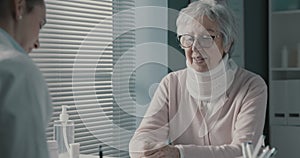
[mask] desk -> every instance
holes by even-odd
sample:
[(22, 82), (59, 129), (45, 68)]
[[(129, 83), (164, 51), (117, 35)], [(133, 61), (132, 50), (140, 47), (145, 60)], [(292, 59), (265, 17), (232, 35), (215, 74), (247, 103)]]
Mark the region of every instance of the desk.
[[(99, 156), (90, 155), (80, 154), (79, 158), (99, 158)], [(65, 155), (60, 155), (59, 158), (69, 158), (67, 154), (67, 156)], [(103, 156), (103, 158), (113, 158), (115, 157)]]
[(99, 156), (89, 155), (82, 155), (81, 153), (80, 158), (99, 158)]
[[(99, 156), (89, 155), (82, 155), (81, 153), (80, 158), (99, 158)], [(103, 158), (112, 158), (114, 157), (103, 156)]]

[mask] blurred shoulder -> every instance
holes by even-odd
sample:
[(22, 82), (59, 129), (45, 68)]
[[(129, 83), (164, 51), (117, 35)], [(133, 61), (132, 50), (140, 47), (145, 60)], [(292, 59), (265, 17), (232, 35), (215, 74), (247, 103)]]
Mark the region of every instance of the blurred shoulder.
[(187, 75), (186, 71), (188, 70), (184, 69), (180, 69), (182, 70), (179, 70), (171, 72), (165, 76), (162, 80), (162, 81), (173, 82), (177, 82), (183, 79), (184, 78), (186, 78), (186, 73)]
[(266, 83), (263, 78), (259, 75), (255, 73), (240, 67), (239, 67), (235, 75), (235, 83), (238, 83), (245, 86), (249, 86), (260, 87), (266, 89), (267, 87)]
[(41, 77), (41, 73), (35, 64), (29, 56), (25, 54), (23, 54), (14, 50), (8, 50), (6, 51), (0, 51), (0, 73), (3, 75), (1, 76), (6, 75), (11, 77), (15, 77), (22, 78), (22, 77), (35, 78), (35, 77), (39, 78)]

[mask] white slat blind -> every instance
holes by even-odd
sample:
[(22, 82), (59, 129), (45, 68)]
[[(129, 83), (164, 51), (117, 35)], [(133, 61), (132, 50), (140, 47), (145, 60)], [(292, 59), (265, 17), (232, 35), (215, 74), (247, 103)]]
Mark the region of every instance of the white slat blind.
[(119, 141), (115, 141), (114, 147), (123, 150), (116, 156), (121, 157), (125, 157), (128, 152), (128, 147), (129, 141), (135, 130), (135, 124), (136, 120), (134, 115), (135, 113), (135, 105), (134, 107), (135, 99), (135, 86), (135, 73), (133, 73), (135, 68), (135, 55), (134, 46), (132, 41), (135, 41), (135, 16), (135, 12), (132, 6), (134, 4), (134, 0), (130, 1), (120, 0), (115, 0), (116, 4), (114, 6), (120, 9), (114, 9), (113, 27), (114, 37), (113, 47), (114, 57), (113, 59), (114, 63), (113, 78), (112, 76), (113, 86), (114, 106), (113, 111), (114, 125), (114, 137), (119, 139)]
[(40, 48), (31, 53), (30, 55), (40, 68), (44, 75), (48, 84), (54, 107), (54, 114), (47, 130), (47, 135), (48, 139), (53, 139), (53, 121), (58, 119), (61, 109), (61, 105), (68, 105), (69, 109), (70, 119), (75, 121), (75, 141), (80, 143), (80, 152), (83, 154), (97, 154), (99, 145), (101, 145), (105, 155), (121, 157), (129, 157), (127, 152), (129, 140), (135, 129), (135, 116), (128, 114), (135, 112), (134, 106), (135, 94), (134, 90), (135, 74), (133, 70), (135, 63), (135, 54), (133, 49), (135, 44), (134, 23), (134, 11), (127, 9), (133, 9), (135, 4), (133, 0), (46, 0), (47, 12), (47, 23), (40, 33)]

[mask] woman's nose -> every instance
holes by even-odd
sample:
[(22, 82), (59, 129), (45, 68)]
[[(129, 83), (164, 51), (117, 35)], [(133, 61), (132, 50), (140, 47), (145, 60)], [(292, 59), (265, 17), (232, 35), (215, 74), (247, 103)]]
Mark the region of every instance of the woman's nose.
[(195, 40), (191, 47), (192, 47), (192, 51), (195, 52), (200, 52), (201, 49), (203, 49), (200, 44), (198, 40), (196, 38)]
[(40, 47), (39, 39), (38, 38), (34, 44), (34, 48), (36, 49)]

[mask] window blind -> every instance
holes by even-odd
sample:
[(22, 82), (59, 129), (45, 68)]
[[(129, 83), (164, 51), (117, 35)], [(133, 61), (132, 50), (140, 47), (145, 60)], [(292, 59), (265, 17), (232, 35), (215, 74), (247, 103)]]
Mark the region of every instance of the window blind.
[(71, 120), (75, 121), (75, 142), (80, 143), (80, 152), (83, 154), (98, 154), (98, 145), (102, 145), (104, 155), (120, 157), (128, 157), (128, 143), (135, 129), (134, 104), (135, 97), (134, 90), (135, 74), (133, 69), (135, 65), (135, 56), (134, 11), (132, 10), (135, 4), (133, 0), (46, 0), (47, 16), (47, 23), (40, 33), (40, 48), (33, 51), (30, 55), (42, 72), (47, 82), (54, 107), (54, 113), (46, 132), (48, 140), (53, 139), (53, 124), (54, 120), (58, 120), (61, 109), (61, 105), (67, 105)]

